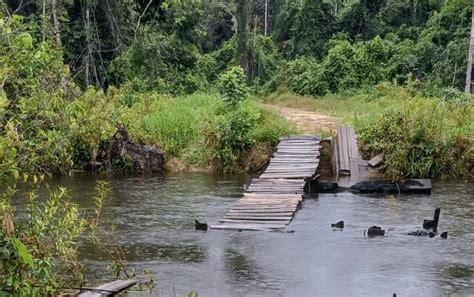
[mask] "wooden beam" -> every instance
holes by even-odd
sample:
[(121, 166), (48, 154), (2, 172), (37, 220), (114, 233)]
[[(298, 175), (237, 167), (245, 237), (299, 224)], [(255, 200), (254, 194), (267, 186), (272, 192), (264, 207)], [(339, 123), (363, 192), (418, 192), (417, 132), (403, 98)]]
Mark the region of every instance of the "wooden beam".
[(112, 296), (124, 291), (129, 288), (136, 284), (138, 282), (135, 280), (116, 280), (93, 288), (87, 289), (81, 289), (87, 291), (81, 292), (76, 296), (80, 297), (95, 297), (108, 296)]

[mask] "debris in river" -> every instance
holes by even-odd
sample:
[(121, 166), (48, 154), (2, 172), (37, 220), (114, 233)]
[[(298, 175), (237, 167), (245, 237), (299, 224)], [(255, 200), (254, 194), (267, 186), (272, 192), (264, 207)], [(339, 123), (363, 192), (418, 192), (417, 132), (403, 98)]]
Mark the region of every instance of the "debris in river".
[[(384, 231), (381, 227), (375, 226), (370, 226), (367, 231), (367, 235), (368, 237), (383, 236), (385, 235), (385, 229)], [(365, 231), (364, 232), (365, 234)]]
[(207, 231), (208, 229), (208, 224), (206, 223), (202, 223), (197, 220), (195, 220), (195, 229), (198, 230)]
[(340, 221), (334, 224), (331, 224), (331, 227), (334, 228), (338, 228), (343, 229), (344, 227), (344, 221)]
[(448, 235), (448, 234), (447, 230), (446, 232), (442, 232), (440, 235), (441, 238), (446, 239), (447, 239)]
[(406, 235), (415, 236), (429, 236), (431, 238), (435, 237), (436, 234), (434, 232), (423, 230), (416, 230), (418, 231), (414, 231), (406, 233)]
[(434, 216), (433, 220), (424, 220), (422, 225), (424, 229), (432, 229), (434, 233), (437, 233), (437, 230), (440, 213), (440, 208), (436, 208), (434, 212)]

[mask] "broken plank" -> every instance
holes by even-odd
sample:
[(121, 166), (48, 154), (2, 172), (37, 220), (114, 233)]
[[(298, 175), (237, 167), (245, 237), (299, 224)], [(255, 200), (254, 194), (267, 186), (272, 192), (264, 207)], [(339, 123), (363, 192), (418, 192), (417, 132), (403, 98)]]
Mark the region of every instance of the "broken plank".
[(384, 154), (382, 153), (377, 155), (367, 162), (371, 167), (375, 167), (382, 163)]
[[(95, 287), (91, 290), (83, 292), (80, 292), (77, 296), (84, 297), (91, 297), (110, 296), (115, 295), (131, 287), (138, 282), (135, 280), (116, 280), (111, 282)], [(81, 289), (81, 291), (87, 290), (85, 289)]]

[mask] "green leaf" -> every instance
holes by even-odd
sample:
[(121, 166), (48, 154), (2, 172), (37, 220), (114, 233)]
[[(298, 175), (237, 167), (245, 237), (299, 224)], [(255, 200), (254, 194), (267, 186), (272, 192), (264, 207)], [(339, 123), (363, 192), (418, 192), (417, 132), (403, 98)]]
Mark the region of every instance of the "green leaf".
[(12, 242), (20, 257), (23, 261), (26, 264), (33, 268), (34, 262), (33, 258), (29, 252), (28, 251), (26, 247), (20, 240), (16, 238), (12, 238)]

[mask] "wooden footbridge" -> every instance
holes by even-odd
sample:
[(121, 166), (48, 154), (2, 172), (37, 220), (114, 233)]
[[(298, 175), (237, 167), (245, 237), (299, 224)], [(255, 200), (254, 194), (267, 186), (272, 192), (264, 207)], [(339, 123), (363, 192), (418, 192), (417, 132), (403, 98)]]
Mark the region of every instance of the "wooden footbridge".
[(252, 179), (250, 184), (237, 204), (220, 220), (218, 224), (210, 225), (210, 229), (259, 230), (283, 229), (290, 223), (303, 198), (303, 189), (306, 182), (315, 176), (319, 163), (320, 137), (311, 135), (300, 135), (281, 139), (265, 171), (260, 177)]

